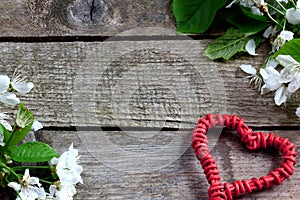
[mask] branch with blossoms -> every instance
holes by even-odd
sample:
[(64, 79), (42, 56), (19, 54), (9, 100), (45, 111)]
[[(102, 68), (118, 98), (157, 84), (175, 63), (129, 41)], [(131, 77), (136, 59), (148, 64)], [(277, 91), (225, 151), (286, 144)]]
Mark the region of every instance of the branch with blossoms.
[[(187, 33), (204, 33), (213, 23), (226, 24), (230, 27), (225, 34), (215, 40), (205, 48), (204, 55), (213, 60), (223, 60), (227, 61), (235, 55), (242, 53), (247, 53), (252, 56), (256, 56), (256, 48), (261, 44), (265, 42), (269, 43), (271, 47), (269, 54), (262, 66), (253, 67), (251, 64), (244, 64), (239, 67), (247, 74), (251, 84), (263, 95), (274, 91), (274, 101), (277, 106), (285, 105), (292, 95), (299, 90), (300, 84), (300, 0), (296, 1), (292, 0), (234, 0), (227, 3), (227, 0), (211, 1), (200, 0), (198, 1), (191, 0), (187, 1), (183, 0), (174, 0), (173, 6), (173, 10), (176, 20), (178, 32)], [(295, 114), (300, 117), (300, 105)]]
[[(42, 124), (38, 121), (34, 119), (32, 112), (27, 108), (24, 105), (17, 96), (17, 94), (28, 94), (35, 85), (31, 82), (26, 82), (25, 78), (22, 78), (20, 74), (15, 71), (11, 79), (5, 75), (0, 75), (0, 102), (6, 107), (13, 109), (18, 108), (17, 116), (13, 118), (6, 113), (0, 113), (0, 185), (2, 188), (11, 187), (15, 190), (17, 200), (29, 200), (33, 199), (46, 200), (57, 200), (62, 199), (67, 200), (71, 200), (76, 193), (76, 185), (83, 182), (81, 175), (83, 168), (79, 164), (78, 150), (74, 149), (72, 143), (68, 151), (64, 152), (61, 156), (51, 147), (47, 143), (32, 141), (24, 142), (24, 138), (32, 131), (36, 131), (43, 128)], [(41, 177), (32, 177), (29, 173), (33, 173)]]

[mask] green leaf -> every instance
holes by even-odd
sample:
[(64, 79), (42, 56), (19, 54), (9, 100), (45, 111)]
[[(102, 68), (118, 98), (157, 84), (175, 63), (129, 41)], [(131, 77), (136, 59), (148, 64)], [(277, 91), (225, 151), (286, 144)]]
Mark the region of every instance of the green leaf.
[(4, 136), (4, 141), (2, 142), (6, 143), (8, 140), (11, 134), (1, 123), (0, 126), (0, 131)]
[[(30, 110), (29, 110), (26, 108), (25, 108), (23, 103), (22, 102), (19, 106), (19, 108), (16, 121), (16, 129), (15, 127), (8, 142), (6, 145), (8, 145), (10, 149), (14, 148), (14, 146), (23, 140), (30, 130), (34, 120), (34, 117)], [(24, 127), (21, 127), (22, 126)]]
[(173, 12), (176, 18), (177, 30), (184, 33), (203, 33), (209, 28), (212, 23), (217, 12), (221, 7), (225, 5), (226, 0), (218, 0), (214, 1), (206, 0), (173, 0)]
[(216, 39), (211, 43), (208, 45), (204, 52), (204, 55), (213, 60), (222, 58), (226, 60), (228, 60), (234, 55), (239, 52), (246, 52), (245, 47), (246, 43), (251, 39), (252, 39), (256, 40), (256, 44), (258, 43), (257, 38), (253, 35), (256, 33), (245, 33), (241, 31), (231, 28), (229, 29), (228, 29), (224, 35)]
[(14, 149), (11, 156), (14, 161), (21, 162), (46, 162), (50, 161), (53, 157), (59, 157), (59, 154), (51, 147), (47, 144), (40, 142), (28, 142), (19, 146)]
[(272, 57), (275, 58), (279, 55), (289, 55), (293, 57), (296, 61), (300, 62), (300, 38), (296, 39), (294, 39), (289, 41), (286, 43), (276, 52), (274, 54)]
[(235, 17), (231, 18), (228, 18), (227, 21), (231, 24), (235, 26), (240, 30), (244, 32), (259, 32), (263, 30), (269, 26), (269, 24), (268, 23), (252, 20), (250, 20), (246, 18), (240, 18)]
[[(270, 26), (270, 24), (264, 16), (260, 16), (250, 13), (245, 16), (245, 13), (246, 11), (243, 12), (241, 6), (234, 6), (229, 10), (227, 10), (226, 14), (226, 18), (227, 22), (228, 22), (236, 27), (240, 30), (244, 32), (254, 32), (256, 33), (261, 31)], [(254, 17), (251, 16), (256, 16)]]

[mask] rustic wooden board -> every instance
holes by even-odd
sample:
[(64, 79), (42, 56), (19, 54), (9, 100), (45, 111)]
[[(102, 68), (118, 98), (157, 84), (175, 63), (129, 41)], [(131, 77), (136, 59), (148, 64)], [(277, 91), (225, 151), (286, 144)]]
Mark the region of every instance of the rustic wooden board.
[(174, 21), (170, 9), (170, 0), (157, 0), (153, 1), (139, 0), (127, 0), (123, 1), (111, 0), (41, 0), (37, 1), (33, 0), (16, 0), (8, 1), (0, 0), (0, 7), (1, 12), (0, 17), (0, 37), (41, 37), (52, 36), (111, 36), (130, 29), (146, 27), (154, 27), (165, 28), (175, 30)]
[[(42, 131), (37, 134), (37, 139), (46, 142), (56, 148), (60, 153), (64, 152), (71, 143), (74, 143), (75, 148), (79, 149), (81, 156), (81, 162), (84, 168), (83, 176), (84, 184), (78, 186), (78, 194), (75, 199), (181, 199), (191, 200), (208, 199), (207, 193), (208, 185), (200, 165), (194, 154), (189, 142), (174, 145), (166, 140), (178, 137), (179, 133), (175, 132), (162, 131), (156, 134), (149, 132), (142, 131), (134, 136), (131, 135), (129, 131), (81, 131), (77, 132), (69, 131)], [(276, 152), (269, 150), (262, 152), (250, 152), (242, 147), (239, 141), (240, 139), (229, 132), (224, 132), (219, 136), (220, 130), (215, 130), (209, 134), (209, 140), (214, 146), (211, 151), (214, 156), (219, 167), (223, 181), (231, 182), (237, 179), (248, 179), (265, 175), (271, 170), (279, 166), (282, 160), (281, 156)], [(298, 199), (300, 194), (299, 188), (300, 178), (300, 173), (299, 156), (298, 161), (295, 167), (295, 173), (291, 178), (280, 185), (267, 190), (249, 195), (241, 199), (271, 200), (288, 199)], [(275, 131), (275, 133), (288, 138), (295, 143), (299, 152), (300, 140), (299, 131)], [(176, 154), (180, 150), (182, 154), (176, 157), (162, 153), (166, 147)], [(108, 142), (112, 148), (104, 150), (102, 145)], [(140, 163), (144, 160), (147, 164), (136, 167), (134, 163)], [(191, 133), (189, 130), (182, 133), (188, 137)], [(106, 159), (108, 155), (113, 155), (110, 162)], [(172, 161), (165, 165), (164, 160)], [(131, 154), (136, 156), (125, 156)], [(97, 143), (99, 148), (95, 148)], [(104, 157), (99, 157), (99, 155), (104, 155)], [(124, 165), (128, 167), (125, 170)]]
[(202, 56), (203, 50), (210, 40), (195, 41), (176, 37), (172, 40), (126, 41), (112, 41), (88, 43), (0, 43), (0, 73), (11, 74), (16, 67), (24, 74), (29, 76), (31, 81), (35, 82), (35, 87), (29, 95), (21, 98), (33, 110), (37, 117), (47, 127), (52, 126), (67, 127), (72, 126), (83, 127), (87, 126), (102, 127), (151, 127), (160, 129), (164, 127), (179, 128), (191, 128), (196, 122), (200, 115), (204, 115), (210, 112), (215, 113), (235, 113), (244, 118), (249, 126), (298, 126), (300, 121), (294, 114), (296, 107), (300, 104), (299, 93), (293, 96), (291, 102), (285, 107), (277, 107), (274, 103), (272, 94), (263, 97), (253, 88), (248, 85), (249, 81), (245, 79), (246, 75), (238, 68), (241, 63), (249, 63), (255, 66), (261, 65), (268, 49), (264, 46), (259, 49), (257, 57), (241, 57), (225, 63), (219, 62), (213, 62)]

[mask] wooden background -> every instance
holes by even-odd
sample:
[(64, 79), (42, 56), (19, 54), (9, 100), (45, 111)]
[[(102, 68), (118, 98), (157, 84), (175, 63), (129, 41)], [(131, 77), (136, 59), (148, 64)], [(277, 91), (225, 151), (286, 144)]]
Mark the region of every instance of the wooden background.
[[(300, 143), (299, 128), (300, 121), (294, 114), (295, 110), (300, 104), (299, 93), (295, 94), (286, 106), (277, 107), (274, 103), (272, 94), (261, 96), (249, 83), (245, 75), (239, 68), (240, 64), (250, 64), (259, 67), (270, 50), (267, 45), (260, 46), (257, 57), (241, 55), (226, 63), (214, 62), (202, 56), (204, 48), (216, 34), (193, 37), (177, 35), (169, 1), (164, 0), (147, 1), (143, 0), (20, 0), (0, 1), (0, 73), (11, 75), (16, 67), (35, 84), (33, 92), (21, 98), (43, 124), (45, 128), (36, 134), (37, 139), (49, 143), (61, 153), (65, 151), (71, 143), (80, 151), (82, 164), (84, 168), (83, 176), (84, 184), (78, 185), (76, 199), (183, 199), (187, 200), (208, 199), (207, 191), (208, 185), (202, 170), (190, 146), (190, 134), (198, 118), (208, 113), (235, 113), (244, 118), (247, 124), (256, 130), (272, 131), (296, 143), (298, 151)], [(218, 130), (212, 137), (212, 150), (220, 169), (223, 181), (231, 181), (265, 175), (281, 163), (281, 156), (275, 152), (269, 151), (255, 153), (247, 151), (232, 133)], [(281, 185), (265, 191), (246, 196), (239, 199), (299, 199), (300, 167), (297, 163), (295, 174)]]

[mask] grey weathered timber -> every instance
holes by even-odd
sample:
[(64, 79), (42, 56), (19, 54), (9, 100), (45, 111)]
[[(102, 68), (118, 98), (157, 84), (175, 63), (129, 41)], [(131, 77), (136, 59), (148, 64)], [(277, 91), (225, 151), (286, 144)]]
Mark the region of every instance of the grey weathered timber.
[(154, 27), (165, 28), (175, 30), (174, 20), (170, 10), (170, 0), (157, 0), (153, 1), (139, 0), (127, 0), (123, 1), (111, 0), (41, 0), (37, 1), (33, 0), (14, 0), (10, 1), (0, 0), (0, 7), (1, 12), (0, 17), (0, 37), (36, 37), (59, 36), (111, 36), (122, 32), (126, 30), (130, 30), (135, 28), (150, 27)]
[[(172, 145), (168, 142), (161, 142), (179, 136), (174, 133), (166, 131), (162, 131), (147, 138), (143, 137), (143, 134), (151, 135), (142, 131), (134, 137), (125, 131), (102, 131), (81, 131), (77, 132), (67, 131), (42, 131), (37, 134), (38, 140), (47, 142), (55, 148), (61, 153), (67, 150), (68, 147), (72, 142), (79, 151), (81, 156), (80, 160), (84, 168), (83, 176), (84, 184), (78, 186), (78, 194), (75, 199), (82, 199), (86, 200), (93, 199), (139, 199), (178, 199), (191, 200), (208, 199), (207, 191), (208, 185), (199, 162), (196, 158), (192, 148), (188, 146), (191, 144), (187, 143), (180, 145)], [(229, 132), (223, 132), (219, 138), (217, 132), (211, 136), (209, 133), (209, 141), (215, 145), (211, 150), (212, 154), (215, 158), (220, 170), (222, 181), (232, 182), (239, 179), (249, 179), (266, 175), (280, 165), (282, 158), (278, 152), (271, 150), (252, 152), (245, 149), (240, 142), (240, 138)], [(300, 194), (299, 188), (300, 174), (299, 156), (298, 161), (295, 167), (295, 172), (293, 176), (280, 185), (264, 191), (245, 196), (243, 199), (270, 200), (289, 199), (297, 200)], [(171, 162), (167, 165), (162, 161), (170, 157), (165, 157), (160, 153), (152, 153), (155, 152), (160, 152), (166, 147), (175, 152), (182, 148), (185, 149), (179, 157), (170, 159)], [(300, 139), (298, 131), (275, 131), (275, 134), (288, 138), (295, 143), (299, 152)], [(140, 163), (142, 159), (149, 160), (148, 165), (155, 165), (156, 170), (145, 171), (150, 168), (142, 165), (134, 170), (128, 168), (124, 170), (123, 165), (129, 166), (129, 163)], [(111, 157), (111, 162), (108, 162), (107, 157), (99, 157), (98, 155), (102, 153), (103, 149), (100, 145), (103, 141), (112, 145), (105, 153), (108, 155), (117, 155)], [(125, 157), (128, 152), (137, 156)], [(191, 132), (187, 130), (184, 134), (188, 137)], [(117, 151), (113, 146), (118, 147)], [(94, 135), (98, 135), (97, 139)], [(95, 144), (99, 144), (97, 148)]]
[(105, 42), (83, 43), (79, 42), (69, 43), (0, 43), (0, 73), (12, 75), (14, 69), (18, 68), (21, 73), (28, 76), (30, 81), (34, 82), (35, 87), (31, 93), (21, 98), (36, 115), (37, 119), (43, 122), (46, 127), (52, 126), (65, 127), (73, 126), (80, 127), (92, 126), (97, 127), (150, 127), (159, 129), (163, 127), (191, 129), (200, 116), (209, 113), (235, 113), (244, 118), (249, 126), (298, 126), (300, 121), (294, 114), (296, 107), (300, 104), (299, 93), (295, 94), (286, 106), (277, 107), (274, 103), (272, 94), (262, 96), (254, 88), (250, 86), (245, 74), (239, 68), (240, 64), (247, 63), (257, 67), (262, 65), (268, 48), (264, 45), (258, 50), (259, 56), (254, 57), (242, 56), (226, 63), (220, 62), (214, 62), (202, 56), (203, 50), (210, 40), (195, 41), (191, 40), (157, 40), (141, 41), (118, 41), (110, 40)]

